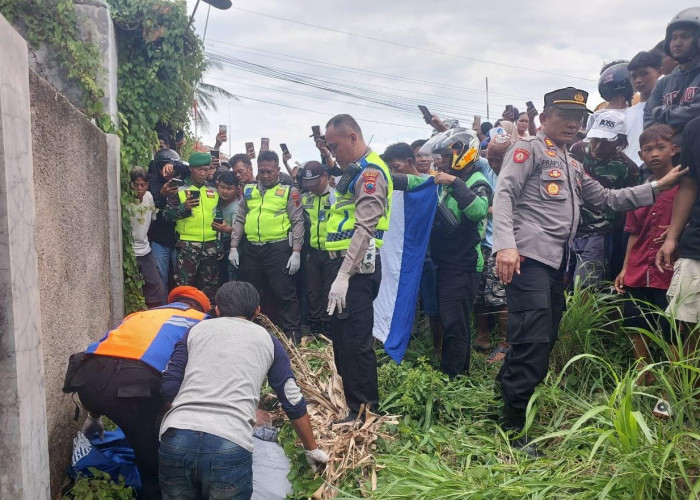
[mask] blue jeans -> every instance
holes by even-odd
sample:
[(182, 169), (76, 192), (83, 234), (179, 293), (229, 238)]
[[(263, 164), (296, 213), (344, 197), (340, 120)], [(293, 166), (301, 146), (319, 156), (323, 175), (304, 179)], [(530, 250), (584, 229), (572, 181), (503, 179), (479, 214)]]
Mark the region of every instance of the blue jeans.
[(238, 500), (249, 500), (253, 492), (252, 471), (252, 453), (232, 442), (205, 432), (170, 428), (162, 435), (159, 455), (160, 461), (159, 477), (163, 500), (227, 499)]
[(153, 257), (155, 260), (157, 269), (161, 279), (163, 281), (165, 292), (164, 303), (167, 303), (167, 292), (169, 289), (169, 269), (175, 267), (176, 253), (176, 249), (164, 246), (156, 242), (151, 242), (151, 248)]

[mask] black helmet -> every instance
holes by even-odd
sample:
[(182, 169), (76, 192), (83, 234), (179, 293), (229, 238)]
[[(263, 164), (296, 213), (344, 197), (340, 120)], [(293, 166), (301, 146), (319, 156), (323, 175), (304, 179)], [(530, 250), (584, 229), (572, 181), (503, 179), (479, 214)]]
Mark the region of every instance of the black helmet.
[(691, 58), (695, 56), (700, 48), (700, 7), (691, 7), (683, 10), (673, 17), (667, 27), (664, 43), (664, 52), (671, 58), (670, 47), (671, 32), (675, 29), (681, 27), (695, 28), (695, 39), (694, 50), (686, 60), (678, 61), (680, 63), (684, 63)]
[(175, 151), (171, 149), (161, 149), (155, 154), (154, 158), (154, 162), (157, 164), (163, 165), (172, 161), (180, 160), (179, 154)]
[(603, 99), (607, 101), (618, 95), (622, 94), (627, 102), (631, 102), (634, 92), (626, 62), (615, 64), (604, 71), (599, 78), (598, 86), (598, 90)]

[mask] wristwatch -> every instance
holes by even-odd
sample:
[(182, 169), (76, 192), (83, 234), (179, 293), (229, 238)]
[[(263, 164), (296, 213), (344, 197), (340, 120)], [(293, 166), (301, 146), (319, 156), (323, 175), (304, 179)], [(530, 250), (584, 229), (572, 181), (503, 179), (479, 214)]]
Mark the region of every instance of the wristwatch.
[(654, 180), (650, 183), (652, 190), (652, 192), (655, 198), (661, 191), (661, 189), (658, 184), (658, 181)]

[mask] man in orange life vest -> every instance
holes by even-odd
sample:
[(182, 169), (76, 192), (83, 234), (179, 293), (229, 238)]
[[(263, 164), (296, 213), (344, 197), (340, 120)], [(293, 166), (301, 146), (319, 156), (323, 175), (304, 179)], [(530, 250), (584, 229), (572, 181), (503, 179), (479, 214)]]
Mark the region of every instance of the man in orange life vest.
[(135, 460), (141, 477), (143, 498), (160, 499), (158, 468), (158, 449), (159, 445), (157, 420), (163, 403), (160, 394), (161, 376), (174, 350), (175, 344), (196, 324), (208, 317), (206, 313), (211, 307), (209, 300), (203, 292), (191, 286), (180, 286), (171, 291), (165, 306), (134, 313), (126, 317), (118, 327), (110, 331), (99, 341), (88, 346), (81, 364), (74, 373), (66, 376), (66, 385), (63, 392), (78, 392), (80, 399), (89, 414), (82, 431), (87, 435), (105, 432), (100, 415), (106, 415), (120, 427), (135, 453)]

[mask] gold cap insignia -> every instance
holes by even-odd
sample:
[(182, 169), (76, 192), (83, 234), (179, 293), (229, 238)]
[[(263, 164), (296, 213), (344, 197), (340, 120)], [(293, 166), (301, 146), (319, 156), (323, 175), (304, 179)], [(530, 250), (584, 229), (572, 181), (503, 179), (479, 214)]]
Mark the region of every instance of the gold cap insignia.
[(574, 95), (574, 100), (580, 103), (584, 102), (585, 100), (584, 96), (580, 92)]

